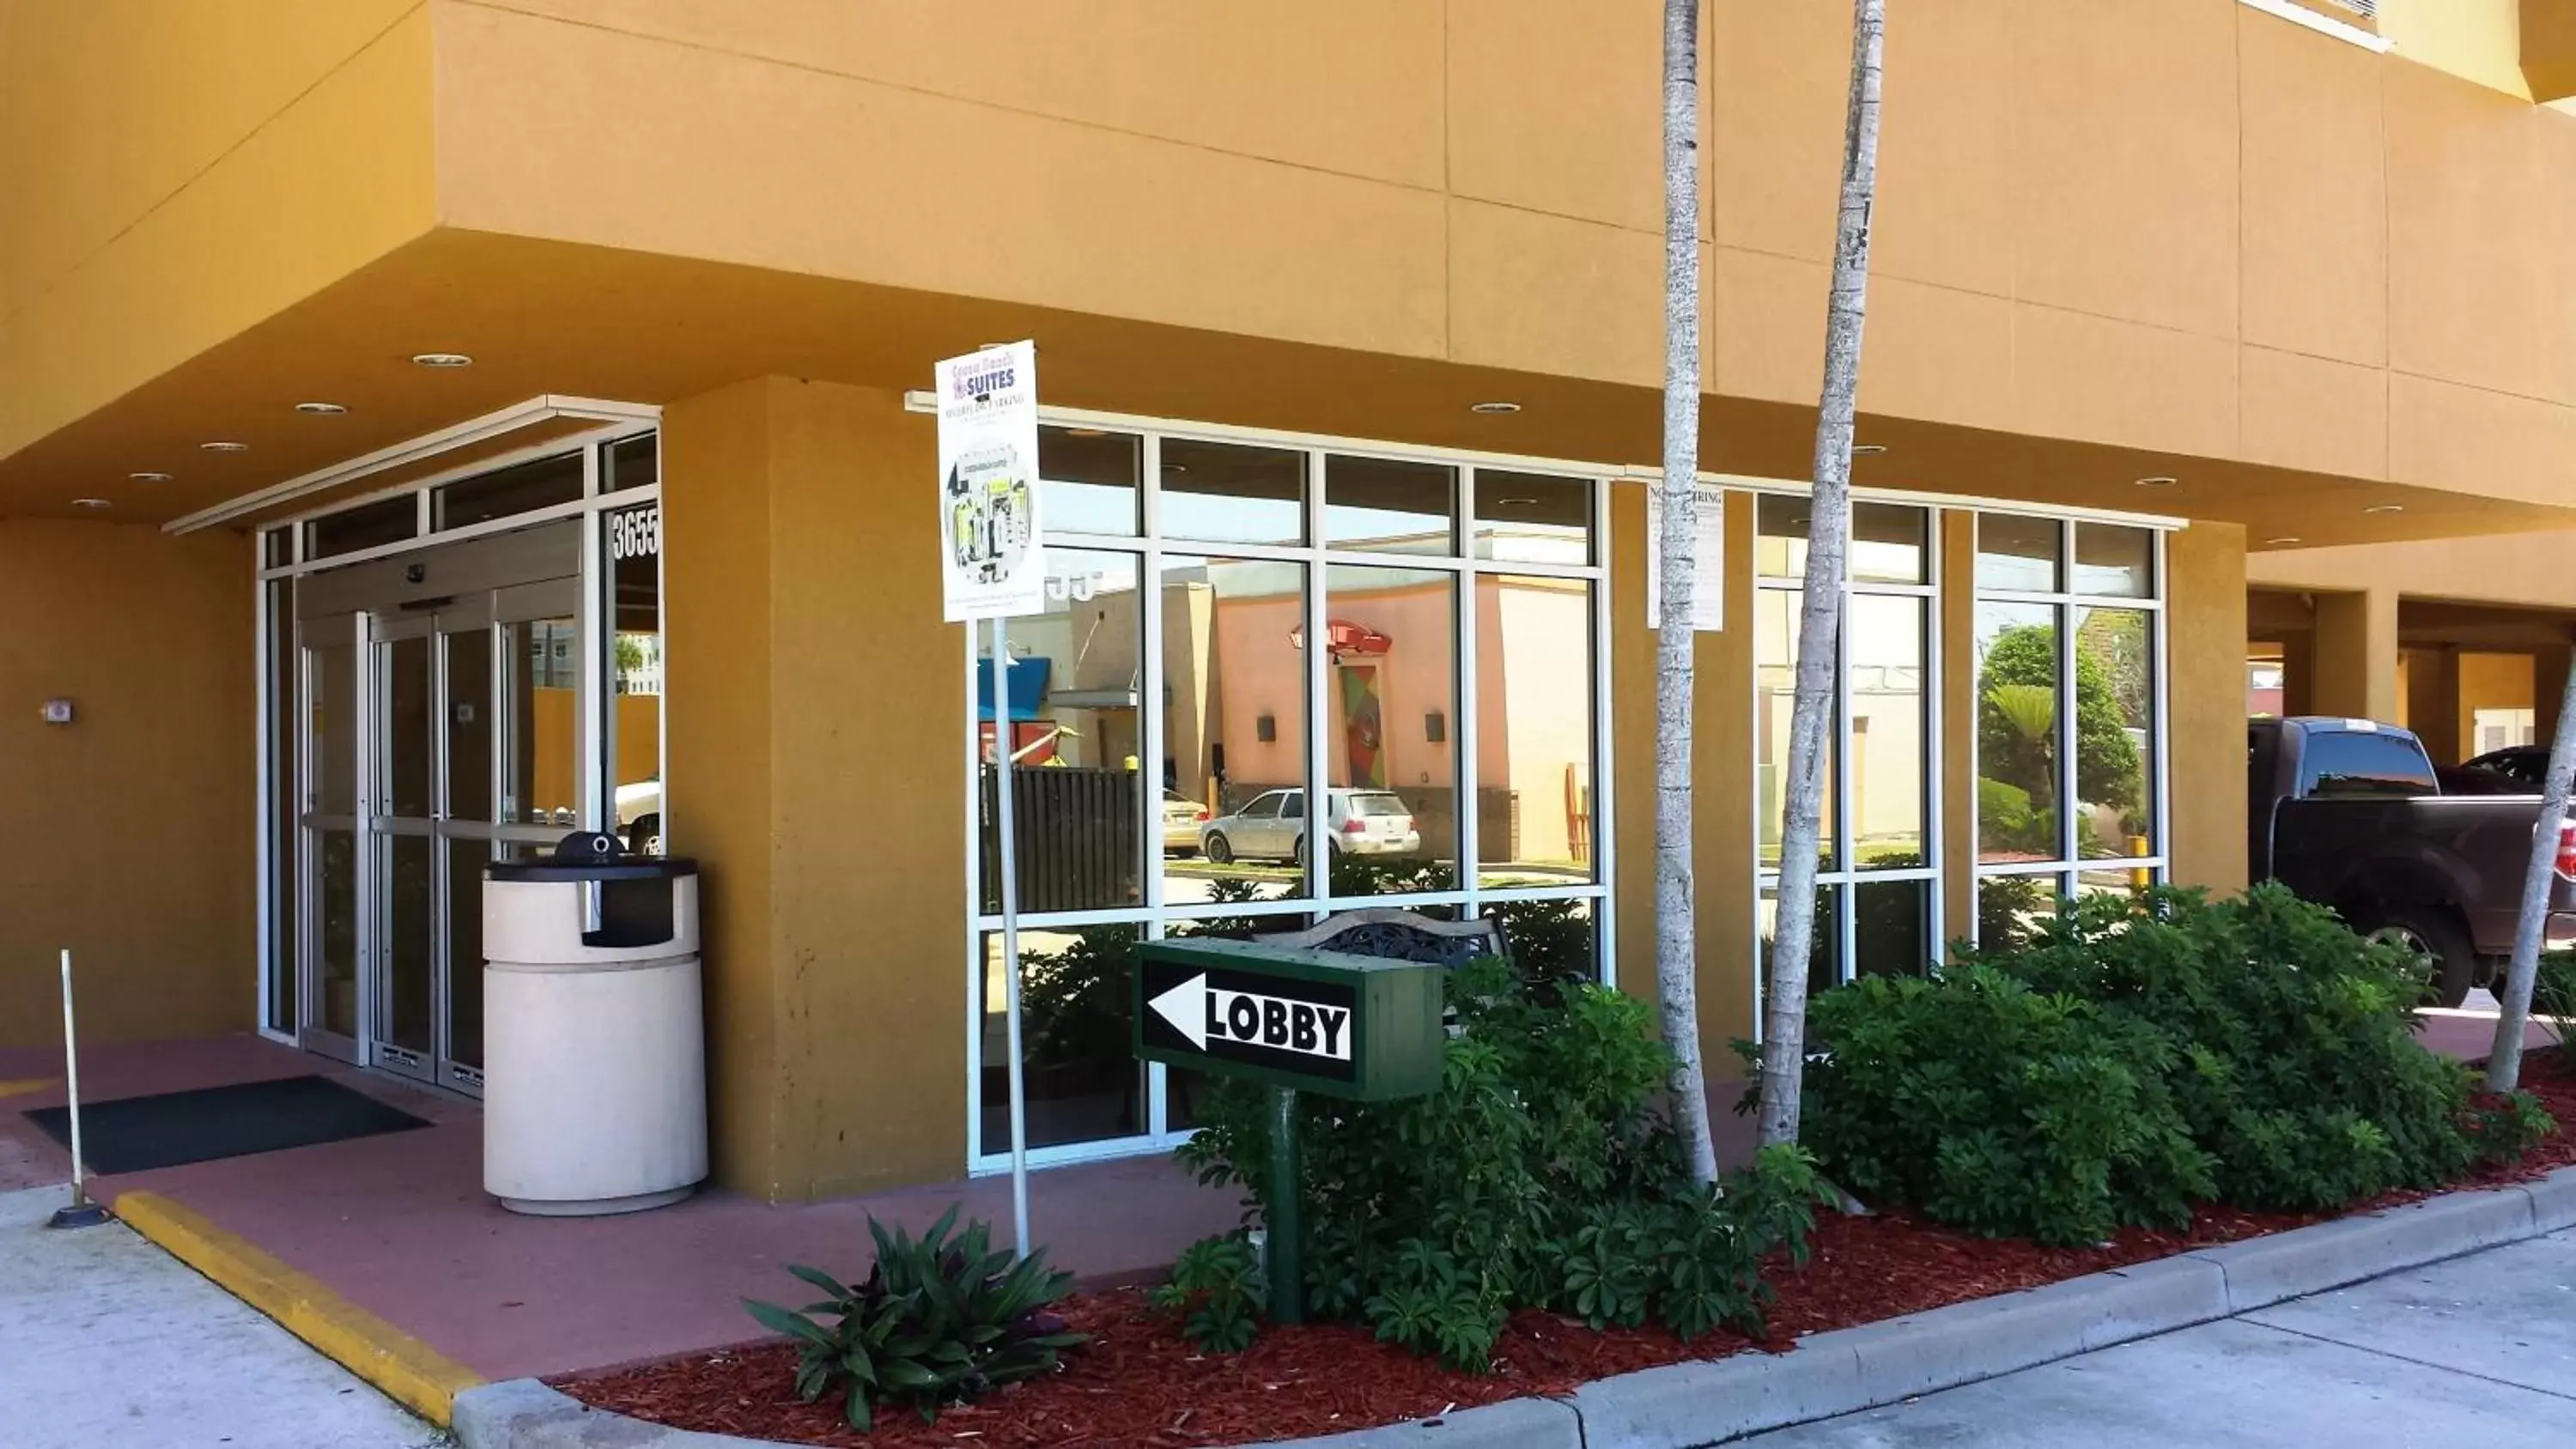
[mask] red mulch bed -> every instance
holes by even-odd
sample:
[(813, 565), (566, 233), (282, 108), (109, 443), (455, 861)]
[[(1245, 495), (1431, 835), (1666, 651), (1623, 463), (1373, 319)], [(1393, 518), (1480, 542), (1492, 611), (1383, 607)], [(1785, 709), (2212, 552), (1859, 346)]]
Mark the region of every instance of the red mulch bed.
[[(1063, 1306), (1072, 1326), (1095, 1337), (1050, 1379), (1004, 1389), (981, 1403), (943, 1410), (932, 1426), (910, 1411), (884, 1412), (873, 1435), (854, 1434), (841, 1421), (836, 1394), (810, 1406), (792, 1397), (795, 1350), (779, 1342), (701, 1355), (559, 1387), (588, 1404), (659, 1423), (747, 1437), (876, 1449), (972, 1446), (1165, 1449), (1250, 1442), (1359, 1429), (1524, 1396), (1566, 1393), (1584, 1382), (1651, 1366), (1753, 1350), (1787, 1351), (1801, 1335), (1913, 1313), (2307, 1224), (2331, 1216), (2253, 1213), (2215, 1207), (2202, 1210), (2186, 1232), (2128, 1230), (2095, 1249), (2056, 1249), (1962, 1234), (1899, 1212), (1864, 1218), (1824, 1217), (1805, 1268), (1779, 1270), (1769, 1338), (1759, 1344), (1725, 1332), (1685, 1345), (1659, 1329), (1591, 1332), (1579, 1323), (1535, 1310), (1518, 1313), (1506, 1328), (1491, 1375), (1462, 1375), (1340, 1324), (1269, 1329), (1242, 1355), (1199, 1355), (1136, 1289), (1078, 1295)], [(2534, 1055), (2526, 1083), (2563, 1126), (2518, 1165), (2479, 1174), (2459, 1186), (2493, 1186), (2576, 1163), (2576, 1063), (2553, 1051)], [(2427, 1196), (2403, 1191), (2350, 1209), (2357, 1212)]]

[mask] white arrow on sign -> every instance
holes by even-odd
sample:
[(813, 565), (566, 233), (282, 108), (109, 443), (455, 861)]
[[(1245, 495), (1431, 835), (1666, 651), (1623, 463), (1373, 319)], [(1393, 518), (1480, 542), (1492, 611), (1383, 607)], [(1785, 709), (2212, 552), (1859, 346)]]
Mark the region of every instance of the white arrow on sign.
[(1147, 1005), (1203, 1052), (1211, 1038), (1341, 1061), (1351, 1060), (1350, 1008), (1209, 986), (1204, 972), (1153, 997)]
[(1207, 977), (1200, 974), (1159, 994), (1149, 1002), (1150, 1008), (1189, 1039), (1194, 1048), (1203, 1051), (1206, 1047), (1206, 1011)]

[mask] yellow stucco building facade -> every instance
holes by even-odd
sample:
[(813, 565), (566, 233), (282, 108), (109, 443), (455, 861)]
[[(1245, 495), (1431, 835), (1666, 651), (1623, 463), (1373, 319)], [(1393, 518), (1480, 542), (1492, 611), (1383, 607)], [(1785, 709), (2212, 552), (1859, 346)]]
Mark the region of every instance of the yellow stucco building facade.
[[(1661, 178), (1652, 0), (1342, 0), (1255, 9), (1158, 0), (978, 9), (734, 0), (0, 0), (0, 799), (0, 1045), (47, 1040), (53, 949), (80, 951), (103, 1036), (253, 1031), (468, 1094), (480, 1085), (473, 915), (478, 867), (583, 825), (703, 862), (717, 1177), (777, 1200), (950, 1178), (994, 1163), (995, 968), (985, 776), (1004, 739), (1061, 825), (1030, 915), (1033, 1116), (1042, 1162), (1164, 1147), (1188, 1129), (1188, 1084), (1124, 1061), (1113, 946), (1253, 920), (1291, 927), (1359, 902), (1505, 916), (1535, 949), (1632, 987), (1650, 981), (1653, 640), (1645, 618), (1646, 483), (1659, 450)], [(2397, 713), (2403, 560), (2475, 578), (2474, 601), (2542, 582), (2467, 561), (2576, 524), (2576, 296), (2544, 283), (2576, 232), (2576, 117), (2558, 112), (2553, 5), (2380, 6), (2375, 29), (2325, 3), (1942, 0), (1893, 19), (1857, 478), (1862, 489), (1827, 897), (1834, 970), (1912, 970), (2013, 892), (2243, 882), (2248, 645), (2300, 623), (2317, 707)], [(1718, 0), (1707, 7), (1703, 162), (1706, 432), (1724, 620), (1698, 646), (1696, 806), (1703, 1017), (1714, 1059), (1751, 1029), (1775, 848), (1783, 619), (1793, 616), (1843, 110), (1847, 5)], [(972, 680), (985, 637), (940, 620), (934, 423), (911, 399), (939, 359), (1022, 336), (1039, 343), (1051, 522), (1049, 619), (1015, 642), (1002, 696)], [(1397, 857), (1305, 845), (1363, 809), (1408, 815), (1423, 844)], [(2454, 663), (2445, 677), (2545, 694), (2550, 672)], [(2034, 725), (1992, 703), (2007, 685), (2056, 713)], [(2100, 729), (2100, 757), (2044, 746)]]

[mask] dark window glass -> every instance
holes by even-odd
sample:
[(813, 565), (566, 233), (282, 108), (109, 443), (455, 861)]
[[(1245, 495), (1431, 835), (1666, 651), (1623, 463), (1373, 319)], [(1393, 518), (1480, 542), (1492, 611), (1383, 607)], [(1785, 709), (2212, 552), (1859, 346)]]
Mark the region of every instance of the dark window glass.
[(292, 562), (290, 531), (284, 527), (266, 531), (262, 538), (262, 567), (282, 567)]
[(1039, 430), (1041, 517), (1048, 532), (1133, 536), (1139, 531), (1138, 500), (1142, 467), (1142, 441), (1137, 436), (1098, 429), (1048, 426)]
[(334, 557), (414, 538), (417, 532), (417, 495), (403, 494), (308, 522), (306, 556), (310, 560)]
[(1271, 545), (1294, 545), (1306, 542), (1304, 496), (1308, 456), (1298, 451), (1167, 438), (1160, 447), (1160, 532), (1167, 538), (1216, 540)]
[(658, 464), (658, 434), (647, 434), (619, 442), (610, 448), (607, 459), (607, 476), (602, 491), (619, 491), (651, 485), (659, 481)]
[(1979, 588), (2023, 592), (2055, 592), (2061, 587), (2064, 529), (2060, 520), (2002, 513), (1986, 513), (1978, 515), (1975, 581)]
[(655, 501), (602, 514), (607, 614), (612, 626), (602, 632), (610, 654), (605, 664), (607, 709), (605, 784), (618, 831), (632, 853), (657, 854), (663, 852), (662, 723), (664, 681), (662, 621), (660, 611), (661, 507)]
[(2076, 524), (2075, 593), (2145, 598), (2154, 596), (2154, 535), (2149, 529), (2083, 522)]
[(1591, 480), (1479, 468), (1476, 472), (1474, 550), (1476, 557), (1517, 562), (1582, 565), (1594, 562), (1592, 543), (1593, 501)]
[(434, 490), (433, 527), (439, 530), (453, 529), (577, 500), (582, 496), (583, 455), (575, 453), (536, 461), (452, 483)]
[(1325, 463), (1325, 540), (1328, 545), (1374, 552), (1449, 554), (1454, 551), (1456, 474), (1453, 468), (1410, 461), (1332, 455)]
[(2415, 796), (2439, 793), (2435, 778), (2420, 746), (2405, 736), (2375, 731), (2327, 730), (2307, 734), (2304, 762), (2309, 794), (2317, 796)]

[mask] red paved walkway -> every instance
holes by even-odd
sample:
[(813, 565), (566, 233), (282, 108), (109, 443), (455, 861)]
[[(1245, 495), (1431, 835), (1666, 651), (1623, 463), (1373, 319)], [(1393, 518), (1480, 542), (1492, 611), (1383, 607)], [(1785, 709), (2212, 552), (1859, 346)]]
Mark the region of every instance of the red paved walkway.
[[(479, 1111), (473, 1104), (345, 1068), (253, 1036), (101, 1047), (84, 1053), (86, 1096), (98, 1100), (311, 1073), (326, 1073), (434, 1122), (432, 1129), (99, 1179), (102, 1196), (149, 1188), (179, 1201), (484, 1375), (501, 1378), (595, 1369), (744, 1341), (758, 1334), (737, 1303), (743, 1295), (795, 1299), (802, 1291), (779, 1267), (805, 1261), (848, 1276), (864, 1268), (866, 1214), (923, 1228), (954, 1200), (1008, 1232), (1008, 1179), (987, 1178), (804, 1206), (772, 1207), (729, 1192), (708, 1192), (677, 1206), (630, 1216), (583, 1219), (526, 1218), (500, 1210), (481, 1192)], [(1056, 1263), (1092, 1280), (1136, 1278), (1161, 1269), (1187, 1241), (1232, 1226), (1239, 1216), (1233, 1195), (1201, 1188), (1165, 1156), (1044, 1170), (1032, 1178), (1033, 1229)], [(0, 1189), (65, 1180), (69, 1156), (21, 1115), (62, 1101), (59, 1083), (0, 1099)], [(2492, 1038), (2491, 1016), (2442, 1014), (2426, 1018), (2426, 1044), (2462, 1057), (2483, 1057)], [(1736, 1086), (1715, 1087), (1721, 1156), (1739, 1162), (1750, 1150), (1750, 1120), (1731, 1113)], [(0, 1083), (60, 1075), (59, 1052), (0, 1049)]]

